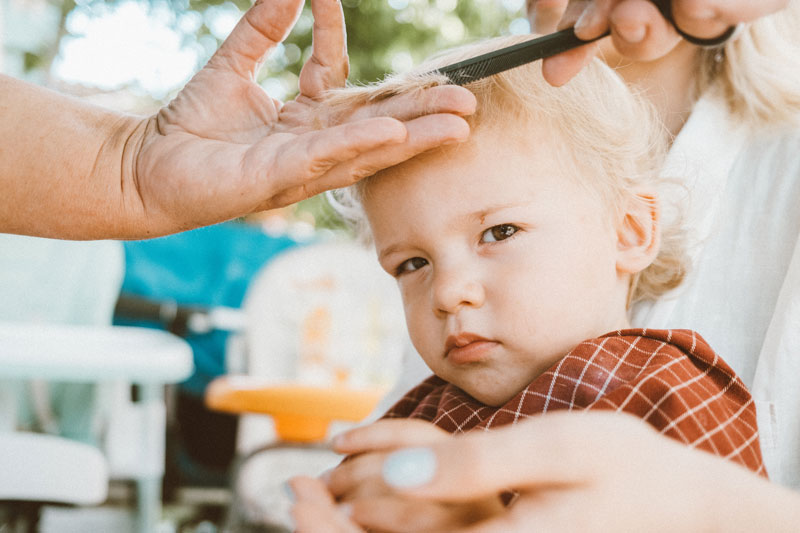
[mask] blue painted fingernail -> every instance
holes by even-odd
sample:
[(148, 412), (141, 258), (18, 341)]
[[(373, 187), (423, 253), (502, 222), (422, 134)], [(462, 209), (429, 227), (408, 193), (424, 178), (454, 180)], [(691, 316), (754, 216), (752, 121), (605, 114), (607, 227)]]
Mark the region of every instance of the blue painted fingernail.
[(342, 503), (337, 505), (338, 509), (339, 509), (340, 513), (349, 518), (351, 518), (353, 514), (353, 508), (351, 504), (347, 503)]
[(430, 448), (410, 448), (392, 453), (388, 456), (383, 465), (383, 478), (386, 483), (397, 488), (414, 488), (427, 484), (432, 480), (436, 470), (437, 464), (436, 456)]
[(295, 503), (296, 502), (296, 498), (293, 490), (290, 485), (288, 481), (282, 484), (282, 486), (284, 493), (291, 503)]

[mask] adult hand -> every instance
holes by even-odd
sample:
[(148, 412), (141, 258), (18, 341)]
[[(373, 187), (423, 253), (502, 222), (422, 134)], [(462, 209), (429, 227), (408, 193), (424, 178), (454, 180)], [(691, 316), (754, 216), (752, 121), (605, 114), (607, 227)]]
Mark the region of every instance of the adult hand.
[(399, 419), (380, 421), (344, 434), (334, 440), (334, 450), (340, 453), (349, 454), (350, 458), (324, 476), (324, 483), (306, 478), (297, 478), (291, 482), (297, 499), (294, 511), (298, 531), (320, 531), (322, 526), (335, 523), (337, 528), (327, 525), (329, 531), (361, 531), (363, 527), (371, 531), (406, 533), (444, 531), (473, 524), (504, 511), (499, 492), (466, 504), (434, 501), (401, 494), (384, 482), (381, 467), (388, 454), (401, 447), (430, 445), (449, 442), (452, 438), (450, 434), (427, 422), (416, 420)]
[(298, 99), (285, 105), (270, 96), (254, 81), (262, 61), (286, 36), (304, 5), (302, 0), (259, 0), (245, 15), (213, 57), (168, 106), (149, 119), (125, 115), (0, 75), (0, 232), (75, 239), (152, 237), (217, 222), (252, 212), (290, 204), (331, 188), (341, 187), (436, 146), (466, 139), (469, 128), (462, 116), (474, 112), (475, 97), (463, 87), (439, 87), (366, 105), (346, 116), (335, 116), (317, 101), (322, 91), (344, 85), (348, 69), (341, 4), (336, 0), (313, 0), (314, 28), (313, 53), (301, 71)]
[[(462, 528), (451, 527), (447, 530), (480, 533), (539, 531), (684, 531), (710, 530), (733, 531), (792, 531), (800, 519), (800, 495), (772, 484), (741, 467), (704, 452), (694, 451), (658, 434), (641, 421), (624, 414), (598, 413), (554, 413), (491, 432), (452, 437), (426, 446), (409, 448), (390, 454), (383, 464), (374, 467), (397, 492), (422, 500), (455, 503), (478, 501), (512, 487), (520, 494), (514, 504), (500, 514)], [(357, 446), (362, 437), (349, 435), (350, 445)], [(376, 500), (372, 512), (379, 515), (382, 501)], [(334, 512), (332, 504), (326, 511)]]
[(166, 225), (200, 226), (252, 212), (288, 205), (329, 189), (346, 186), (382, 168), (390, 166), (443, 143), (462, 141), (468, 134), (468, 124), (458, 116), (473, 112), (475, 101), (470, 92), (447, 86), (430, 90), (414, 99), (408, 97), (376, 103), (348, 117), (328, 117), (315, 101), (323, 91), (344, 85), (348, 72), (343, 15), (338, 0), (313, 0), (314, 28), (313, 54), (301, 70), (298, 99), (285, 105), (268, 95), (253, 81), (264, 57), (287, 36), (302, 8), (303, 0), (259, 0), (244, 16), (214, 56), (170, 104), (145, 125), (131, 164), (131, 179), (151, 216), (163, 217)]
[[(673, 27), (663, 18), (655, 4), (649, 0), (528, 0), (527, 7), (533, 30), (538, 33), (550, 33), (558, 27), (565, 27), (574, 24), (578, 36), (584, 39), (595, 38), (610, 30), (614, 45), (621, 54), (633, 60), (648, 61), (662, 56), (673, 47), (680, 38)], [(747, 22), (778, 11), (787, 6), (790, 0), (766, 0), (759, 2), (744, 0), (672, 0), (672, 16), (675, 23), (684, 33), (700, 38), (713, 38), (723, 34), (730, 26), (743, 22)], [(543, 64), (544, 77), (553, 85), (563, 85), (585, 66), (596, 53), (599, 46), (595, 43), (545, 60)]]
[(294, 498), (294, 504), (291, 511), (295, 533), (365, 533), (364, 529), (350, 519), (349, 513), (345, 512), (338, 506), (322, 481), (304, 476), (292, 478), (289, 482)]

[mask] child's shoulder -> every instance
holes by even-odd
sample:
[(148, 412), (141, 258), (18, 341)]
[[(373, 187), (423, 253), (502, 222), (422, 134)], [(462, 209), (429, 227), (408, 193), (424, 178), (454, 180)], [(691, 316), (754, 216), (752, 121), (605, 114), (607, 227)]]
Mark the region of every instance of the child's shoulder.
[(668, 356), (679, 357), (683, 355), (702, 360), (715, 365), (721, 362), (727, 366), (714, 351), (706, 340), (698, 332), (687, 329), (666, 329), (632, 328), (611, 332), (594, 339), (584, 341), (575, 350), (598, 349), (617, 352), (621, 351), (628, 355), (644, 354), (648, 356), (661, 354)]

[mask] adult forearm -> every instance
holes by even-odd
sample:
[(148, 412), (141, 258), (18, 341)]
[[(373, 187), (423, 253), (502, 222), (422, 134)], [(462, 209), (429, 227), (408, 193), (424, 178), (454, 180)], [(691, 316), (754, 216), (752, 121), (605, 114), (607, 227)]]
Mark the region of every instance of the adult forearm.
[(143, 231), (143, 205), (136, 191), (131, 174), (123, 171), (126, 164), (130, 168), (132, 155), (146, 123), (144, 119), (120, 114), (5, 76), (0, 76), (0, 231), (52, 237), (81, 239), (132, 236)]

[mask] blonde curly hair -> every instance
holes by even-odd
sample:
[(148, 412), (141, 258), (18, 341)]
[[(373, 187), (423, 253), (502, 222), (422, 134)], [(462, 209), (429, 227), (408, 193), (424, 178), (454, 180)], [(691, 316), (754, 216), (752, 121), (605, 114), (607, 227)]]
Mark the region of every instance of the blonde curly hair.
[(746, 24), (738, 35), (720, 47), (701, 50), (695, 89), (698, 95), (710, 90), (719, 90), (733, 115), (750, 124), (758, 126), (786, 123), (795, 125), (800, 124), (800, 36), (800, 0), (791, 0), (786, 8), (776, 13)]
[[(661, 178), (660, 174), (668, 146), (668, 135), (648, 100), (633, 91), (608, 67), (596, 59), (564, 87), (555, 88), (546, 83), (541, 74), (540, 62), (520, 67), (465, 85), (477, 98), (477, 112), (466, 118), (472, 130), (501, 127), (510, 124), (535, 124), (537, 128), (545, 128), (563, 141), (568, 158), (563, 162), (567, 173), (579, 177), (579, 181), (599, 194), (599, 198), (610, 206), (619, 221), (631, 201), (653, 202), (653, 198), (639, 193), (643, 191), (658, 191), (666, 186), (675, 186), (676, 181)], [(391, 76), (385, 80), (371, 85), (332, 90), (323, 96), (328, 112), (346, 114), (361, 105), (395, 95), (413, 93), (425, 88), (449, 83), (447, 79), (436, 71), (438, 67), (532, 38), (526, 35), (493, 39), (457, 48), (437, 55), (410, 72)], [(644, 270), (632, 277), (629, 304), (639, 300), (655, 299), (678, 285), (685, 276), (688, 262), (681, 218), (674, 213), (660, 219), (671, 221), (668, 226), (661, 226), (661, 245), (656, 259)], [(361, 237), (369, 237), (369, 229), (361, 204), (371, 181), (380, 176), (380, 172), (349, 187), (330, 192), (328, 198), (333, 207), (352, 225)]]

